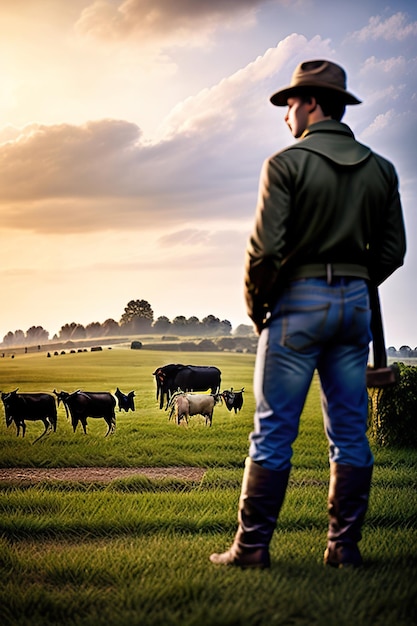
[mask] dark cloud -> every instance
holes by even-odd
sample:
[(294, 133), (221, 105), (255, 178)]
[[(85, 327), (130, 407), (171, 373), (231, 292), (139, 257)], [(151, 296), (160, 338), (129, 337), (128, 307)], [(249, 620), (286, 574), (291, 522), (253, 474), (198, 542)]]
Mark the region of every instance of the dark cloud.
[[(225, 161), (225, 151), (221, 156), (212, 149), (213, 136), (202, 138), (180, 136), (154, 146), (141, 145), (139, 129), (133, 124), (106, 120), (79, 127), (68, 125), (31, 128), (29, 134), (0, 145), (0, 201), (3, 227), (52, 232), (87, 230), (104, 230), (114, 228), (151, 228), (161, 220), (166, 224), (188, 219), (214, 219), (224, 214), (225, 207), (232, 211), (239, 197), (247, 186), (246, 171), (237, 161)], [(241, 185), (236, 188), (236, 179), (242, 177)], [(257, 185), (254, 179), (252, 189)]]

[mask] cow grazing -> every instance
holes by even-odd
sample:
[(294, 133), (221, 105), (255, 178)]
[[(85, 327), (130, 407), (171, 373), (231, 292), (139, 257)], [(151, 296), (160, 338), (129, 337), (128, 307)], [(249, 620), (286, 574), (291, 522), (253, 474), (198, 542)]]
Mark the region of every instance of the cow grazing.
[(221, 373), (217, 367), (209, 366), (199, 366), (176, 364), (169, 364), (165, 366), (157, 368), (153, 374), (155, 377), (157, 388), (156, 398), (160, 400), (160, 409), (162, 409), (166, 398), (166, 409), (168, 408), (169, 402), (174, 392), (180, 389), (184, 392), (201, 391), (205, 391), (210, 390), (213, 395), (220, 391)]
[(169, 418), (171, 419), (175, 412), (176, 422), (178, 426), (183, 418), (187, 424), (190, 417), (196, 415), (202, 415), (205, 419), (205, 424), (211, 426), (214, 408), (218, 404), (222, 402), (222, 398), (221, 394), (193, 394), (177, 392), (171, 398), (170, 403), (171, 409)]
[(68, 397), (70, 394), (69, 393), (64, 391), (58, 392), (54, 389), (53, 393), (57, 396), (57, 404), (59, 408), (59, 406), (62, 401), (63, 406), (64, 404), (67, 419), (69, 418), (69, 414), (68, 409), (66, 402), (65, 402)]
[(129, 410), (135, 411), (134, 399), (135, 395), (134, 391), (129, 392), (127, 395), (122, 392), (117, 388), (114, 395), (116, 396), (118, 403), (119, 412), (123, 410), (127, 413)]
[(93, 392), (78, 390), (72, 393), (62, 391), (58, 393), (54, 391), (58, 398), (58, 403), (62, 401), (70, 415), (74, 433), (79, 422), (81, 423), (84, 433), (87, 434), (87, 418), (104, 418), (108, 428), (106, 436), (114, 433), (116, 426), (115, 408), (116, 404), (116, 400), (112, 394), (108, 392)]
[(4, 406), (7, 428), (13, 422), (15, 423), (18, 437), (22, 429), (22, 437), (25, 437), (26, 427), (25, 421), (42, 421), (44, 425), (44, 431), (34, 442), (38, 441), (48, 432), (52, 430), (56, 433), (57, 421), (57, 409), (55, 399), (51, 394), (45, 393), (18, 393), (18, 389), (8, 393), (2, 393), (1, 395)]
[(22, 427), (22, 437), (24, 437), (26, 428), (24, 423), (22, 419), (18, 417), (14, 418), (10, 410), (10, 405), (8, 401), (8, 393), (1, 393), (1, 397), (3, 402), (5, 414), (6, 427), (8, 428), (12, 422), (15, 422), (17, 432), (17, 436), (19, 436)]
[(238, 391), (234, 391), (233, 387), (229, 390), (224, 390), (221, 394), (225, 402), (227, 408), (230, 412), (234, 409), (235, 414), (240, 411), (243, 405), (243, 396), (244, 388)]

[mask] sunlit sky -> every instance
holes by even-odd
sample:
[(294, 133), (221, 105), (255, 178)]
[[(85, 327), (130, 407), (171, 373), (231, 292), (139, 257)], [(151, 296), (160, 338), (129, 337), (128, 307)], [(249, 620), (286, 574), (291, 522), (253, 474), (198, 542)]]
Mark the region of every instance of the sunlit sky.
[(245, 245), (253, 222), (260, 168), (265, 158), (294, 141), (284, 122), (285, 109), (272, 106), (268, 99), (276, 89), (288, 85), (294, 68), (302, 59), (327, 58), (340, 63), (348, 73), (348, 89), (364, 101), (360, 106), (349, 107), (343, 121), (350, 125), (358, 139), (394, 162), (398, 173), (408, 236), (406, 263), (381, 288), (387, 345), (417, 347), (416, 290), (417, 258), (415, 245), (417, 193), (416, 143), (417, 133), (417, 2), (408, 0), (215, 0), (0, 0), (0, 341), (7, 332), (41, 326), (53, 336), (65, 323), (87, 324), (113, 318), (118, 322), (129, 300), (147, 299), (156, 317), (196, 316), (201, 319), (210, 314), (233, 325), (250, 324), (243, 301), (243, 261)]

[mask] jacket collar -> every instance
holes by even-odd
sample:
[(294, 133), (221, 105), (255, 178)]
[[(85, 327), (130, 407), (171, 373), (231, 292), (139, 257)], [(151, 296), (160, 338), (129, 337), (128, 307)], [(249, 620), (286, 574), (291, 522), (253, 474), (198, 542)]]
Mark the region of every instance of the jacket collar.
[(298, 143), (293, 145), (288, 149), (304, 149), (321, 155), (339, 165), (348, 166), (356, 165), (367, 160), (372, 153), (370, 148), (356, 141), (353, 133), (349, 127), (345, 124), (334, 120), (325, 120), (311, 125), (306, 130), (303, 136)]
[(324, 120), (310, 125), (304, 132), (302, 138), (305, 138), (310, 135), (317, 133), (335, 133), (348, 136), (354, 139), (354, 135), (352, 131), (349, 126), (344, 123), (333, 120)]

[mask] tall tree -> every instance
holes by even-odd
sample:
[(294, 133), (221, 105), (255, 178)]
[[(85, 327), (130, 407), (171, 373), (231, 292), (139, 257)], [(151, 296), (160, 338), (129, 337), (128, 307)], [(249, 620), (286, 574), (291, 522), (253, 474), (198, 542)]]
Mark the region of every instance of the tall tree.
[(196, 316), (192, 316), (188, 318), (186, 323), (187, 327), (187, 334), (191, 335), (196, 334), (199, 332), (201, 326), (201, 322)]
[(27, 340), (29, 344), (40, 343), (48, 341), (49, 336), (49, 332), (45, 330), (42, 326), (32, 326), (27, 330), (26, 335)]
[(83, 325), (73, 322), (62, 326), (59, 332), (59, 340), (81, 339), (85, 339), (86, 335), (85, 327)]
[(205, 335), (209, 335), (213, 336), (219, 333), (220, 319), (215, 316), (211, 314), (202, 319), (202, 328)]
[(202, 327), (204, 331), (204, 334), (211, 336), (229, 335), (231, 333), (232, 327), (231, 323), (227, 320), (219, 321), (221, 320), (213, 315), (209, 315), (202, 319)]
[(231, 334), (232, 332), (232, 325), (230, 321), (226, 319), (220, 322), (220, 326), (219, 330), (221, 335), (225, 335), (226, 336)]
[(14, 343), (15, 337), (13, 332), (11, 331), (9, 331), (3, 338), (3, 345), (5, 346), (9, 346), (14, 345)]
[(182, 315), (179, 315), (174, 318), (172, 322), (172, 327), (175, 331), (177, 334), (184, 335), (187, 333), (186, 323), (186, 317)]
[(92, 322), (88, 324), (87, 324), (85, 328), (87, 338), (88, 337), (95, 338), (103, 336), (103, 332), (101, 324), (98, 322)]
[(107, 337), (112, 336), (116, 336), (120, 333), (120, 329), (119, 325), (114, 319), (110, 318), (103, 323), (102, 327), (103, 331), (103, 335)]
[(130, 300), (128, 303), (121, 318), (120, 323), (124, 331), (131, 332), (148, 332), (151, 328), (154, 318), (154, 314), (150, 304), (145, 300)]
[(25, 335), (23, 331), (19, 329), (20, 330), (16, 330), (14, 334), (15, 340), (15, 344), (18, 345), (24, 345), (25, 343)]
[(153, 324), (153, 329), (159, 332), (164, 333), (170, 330), (172, 325), (171, 322), (168, 317), (165, 316), (161, 316), (157, 318), (157, 319)]

